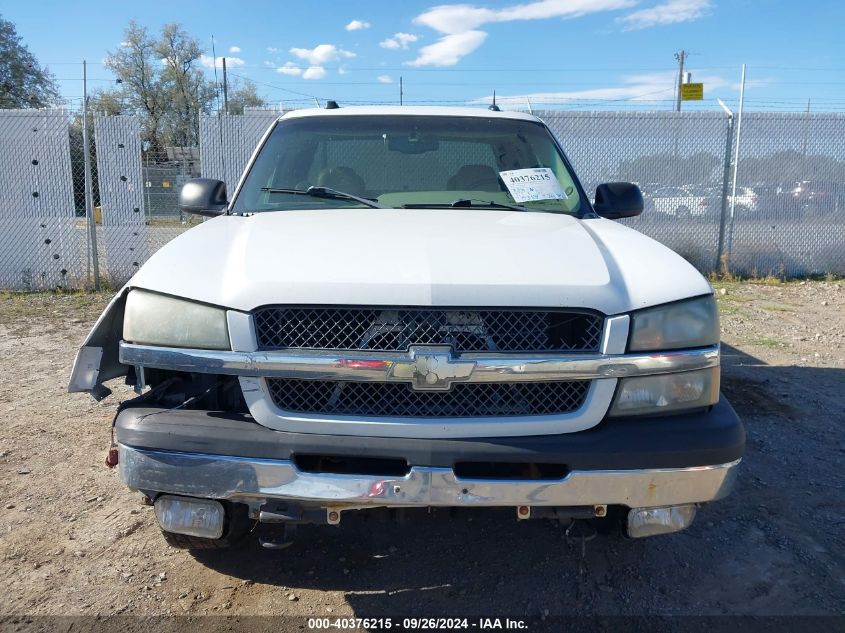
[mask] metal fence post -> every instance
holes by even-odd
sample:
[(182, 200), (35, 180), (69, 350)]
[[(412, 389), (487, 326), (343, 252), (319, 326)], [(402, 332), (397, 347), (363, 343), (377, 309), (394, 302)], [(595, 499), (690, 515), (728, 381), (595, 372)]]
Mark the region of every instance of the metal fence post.
[(727, 256), (728, 266), (730, 266), (733, 244), (733, 239), (735, 216), (735, 208), (738, 172), (741, 146), (740, 147), (744, 105), (744, 101), (746, 78), (746, 65), (742, 63), (741, 78), (741, 82), (738, 111), (736, 137), (736, 144), (733, 167), (732, 190), (730, 205), (730, 224), (728, 236), (728, 245)]
[(91, 261), (93, 269), (95, 291), (100, 291), (100, 283), (96, 225), (94, 214), (92, 191), (92, 177), (90, 157), (90, 146), (88, 130), (87, 65), (83, 60), (83, 124), (82, 128), (83, 138), (84, 168), (85, 194), (85, 204), (91, 248)]
[(719, 272), (724, 254), (725, 231), (728, 212), (728, 193), (730, 184), (731, 168), (731, 159), (733, 140), (734, 119), (733, 114), (729, 109), (722, 104), (727, 114), (727, 124), (722, 187), (717, 254), (714, 269), (715, 272)]

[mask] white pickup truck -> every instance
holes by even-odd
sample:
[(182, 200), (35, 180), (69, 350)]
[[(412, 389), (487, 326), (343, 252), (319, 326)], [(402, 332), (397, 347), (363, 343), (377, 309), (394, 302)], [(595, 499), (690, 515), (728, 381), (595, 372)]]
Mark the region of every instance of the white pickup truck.
[(120, 404), (114, 423), (111, 463), (119, 462), (120, 478), (154, 505), (159, 525), (170, 544), (190, 548), (229, 547), (254, 529), (267, 547), (285, 547), (299, 523), (338, 524), (349, 511), (404, 513), (439, 507), (511, 507), (517, 519), (548, 518), (581, 525), (619, 525), (630, 538), (672, 532), (689, 526), (698, 506), (729, 493), (746, 443), (742, 424), (720, 392), (719, 325), (712, 288), (694, 268), (666, 247), (612, 220), (640, 214), (644, 203), (637, 187), (624, 182), (599, 185), (592, 205), (559, 144), (541, 120), (527, 114), (471, 109), (398, 107), (333, 108), (287, 112), (268, 129), (231, 197), (222, 182), (199, 178), (183, 186), (181, 210), (214, 217), (173, 240), (151, 257), (105, 309), (77, 356), (69, 387), (103, 399), (110, 392), (103, 382), (123, 376), (139, 395)]

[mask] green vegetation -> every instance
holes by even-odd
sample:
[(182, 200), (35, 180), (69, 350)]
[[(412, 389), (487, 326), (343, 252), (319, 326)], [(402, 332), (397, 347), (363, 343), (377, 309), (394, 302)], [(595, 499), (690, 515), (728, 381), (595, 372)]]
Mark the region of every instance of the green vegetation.
[(58, 86), (54, 76), (38, 62), (18, 35), (14, 24), (0, 16), (0, 108), (43, 108), (54, 105), (60, 101)]
[(776, 339), (767, 337), (762, 337), (760, 338), (754, 338), (749, 340), (749, 343), (760, 346), (773, 348), (778, 347), (785, 347), (786, 344)]
[(81, 319), (90, 320), (101, 312), (112, 296), (111, 291), (93, 292), (57, 290), (26, 293), (18, 292), (0, 291), (0, 324), (19, 324), (20, 321), (43, 317), (65, 320)]
[(808, 275), (803, 277), (787, 279), (783, 270), (776, 274), (769, 273), (765, 275), (759, 275), (755, 270), (749, 275), (739, 275), (730, 270), (727, 261), (727, 256), (723, 256), (720, 265), (720, 269), (707, 275), (709, 282), (716, 288), (727, 287), (731, 284), (735, 284), (740, 282), (753, 284), (774, 286), (783, 284), (798, 283), (809, 281), (823, 281), (833, 283), (845, 283), (845, 277), (829, 273)]
[(761, 303), (760, 308), (766, 311), (783, 312), (795, 312), (796, 309), (795, 306), (784, 304), (766, 302), (762, 304)]
[(738, 306), (722, 301), (717, 302), (720, 315), (732, 315), (743, 314), (743, 313)]

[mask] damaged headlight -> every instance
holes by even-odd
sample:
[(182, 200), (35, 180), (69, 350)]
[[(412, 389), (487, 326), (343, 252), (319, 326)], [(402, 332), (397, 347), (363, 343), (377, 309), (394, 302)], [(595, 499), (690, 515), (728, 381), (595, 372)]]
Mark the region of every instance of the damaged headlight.
[(123, 339), (131, 343), (172, 347), (227, 350), (231, 349), (229, 340), (226, 313), (224, 309), (156, 293), (135, 289), (127, 295), (123, 327)]
[[(632, 315), (630, 340), (628, 346), (629, 352), (668, 352), (667, 358), (671, 357), (673, 350), (693, 349), (718, 345), (720, 338), (717, 306), (713, 294), (638, 311)], [(720, 374), (719, 366), (697, 370), (621, 378), (609, 412), (609, 416), (620, 416), (676, 412), (712, 406), (719, 400)]]
[(639, 311), (633, 314), (629, 347), (629, 351), (661, 351), (690, 348), (703, 347), (718, 344), (720, 339), (718, 312), (714, 295), (706, 296)]

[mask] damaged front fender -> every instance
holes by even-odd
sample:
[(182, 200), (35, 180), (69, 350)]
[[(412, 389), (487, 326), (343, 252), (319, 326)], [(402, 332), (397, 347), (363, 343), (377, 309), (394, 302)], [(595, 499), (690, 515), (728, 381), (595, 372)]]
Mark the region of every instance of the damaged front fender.
[(68, 392), (89, 392), (97, 401), (106, 397), (112, 392), (102, 384), (108, 380), (126, 375), (129, 367), (121, 364), (118, 357), (120, 341), (122, 337), (123, 321), (125, 302), (129, 287), (125, 286), (110, 302), (95, 324), (76, 356), (68, 387)]

